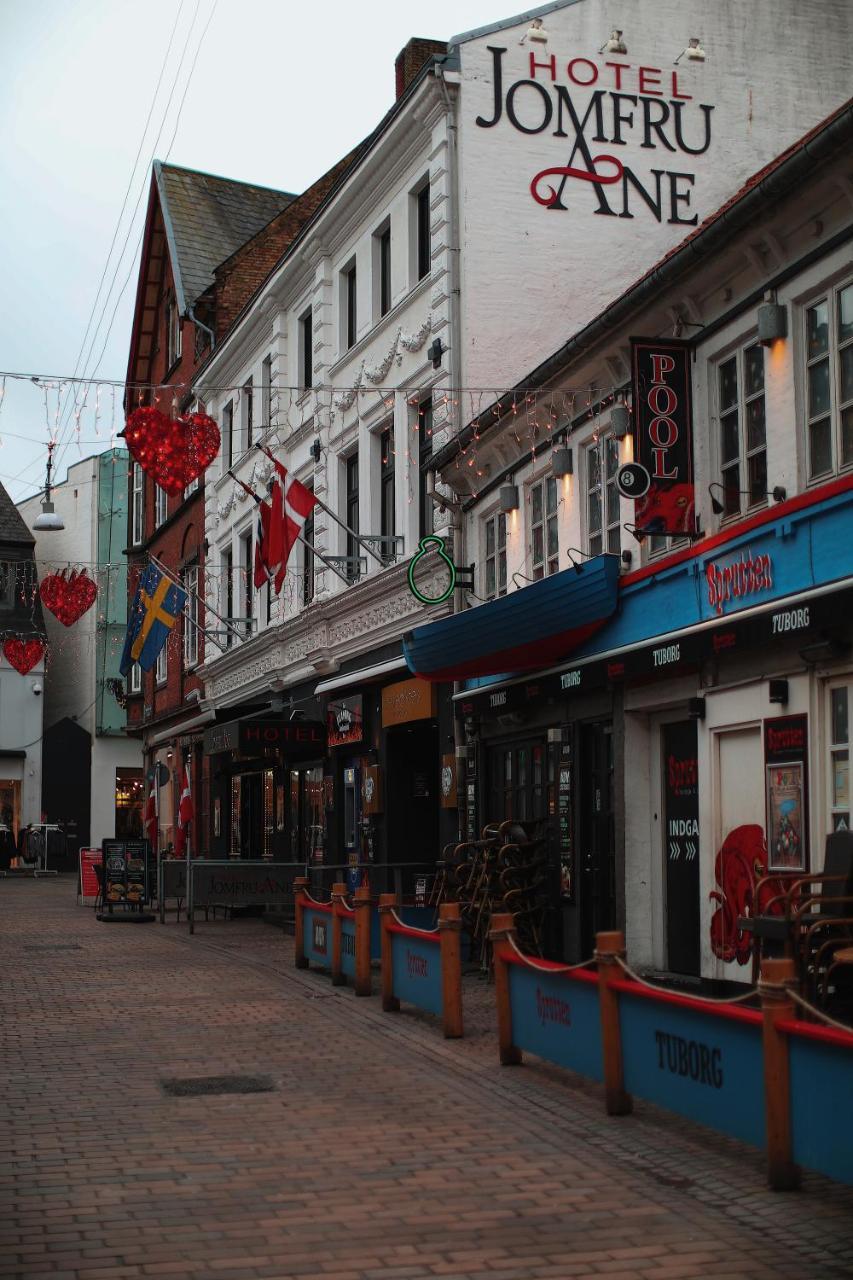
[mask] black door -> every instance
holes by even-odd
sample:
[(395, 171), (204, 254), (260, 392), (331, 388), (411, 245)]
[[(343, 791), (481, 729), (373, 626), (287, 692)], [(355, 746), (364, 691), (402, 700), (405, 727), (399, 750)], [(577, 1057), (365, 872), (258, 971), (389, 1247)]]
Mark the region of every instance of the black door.
[(613, 752), (612, 727), (609, 721), (580, 725), (580, 748), (578, 764), (578, 795), (580, 874), (579, 897), (582, 956), (589, 957), (594, 949), (596, 932), (616, 928), (614, 823), (613, 800)]
[(242, 774), (240, 801), (241, 806), (240, 825), (240, 859), (261, 859), (263, 847), (263, 775), (259, 772)]
[[(389, 864), (402, 863), (421, 864), (421, 873), (433, 866), (440, 855), (439, 836), (439, 738), (437, 725), (431, 720), (392, 728), (387, 731), (387, 785), (385, 799), (387, 822), (387, 838), (386, 859)], [(402, 884), (404, 894), (412, 893), (419, 870), (414, 866), (403, 871)]]
[(662, 730), (663, 776), (664, 855), (666, 871), (666, 912), (667, 968), (674, 973), (697, 976), (700, 972), (700, 916), (698, 806), (697, 729), (695, 719), (664, 725)]

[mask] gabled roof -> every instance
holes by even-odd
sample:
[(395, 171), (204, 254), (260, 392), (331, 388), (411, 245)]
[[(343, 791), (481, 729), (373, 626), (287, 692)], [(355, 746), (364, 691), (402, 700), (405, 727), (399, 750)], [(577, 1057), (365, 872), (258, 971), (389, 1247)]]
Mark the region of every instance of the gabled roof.
[(179, 310), (183, 315), (214, 281), (214, 269), (290, 204), (294, 197), (293, 193), (257, 186), (155, 161), (153, 167), (168, 244)]
[(494, 22), (453, 36), (448, 43), (450, 58), (454, 61), (458, 55), (458, 46), (469, 41), (529, 22), (536, 18), (544, 19), (549, 13), (582, 2), (582, 0), (550, 0), (550, 2), (524, 11), (512, 17)]
[(35, 546), (35, 538), (20, 513), (2, 484), (0, 482), (0, 547), (4, 544), (11, 544)]

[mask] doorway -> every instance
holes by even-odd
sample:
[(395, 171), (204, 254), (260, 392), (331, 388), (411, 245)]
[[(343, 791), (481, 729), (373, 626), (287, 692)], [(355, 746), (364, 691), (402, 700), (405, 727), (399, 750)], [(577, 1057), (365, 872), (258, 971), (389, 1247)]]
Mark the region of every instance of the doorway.
[[(386, 806), (388, 818), (386, 860), (390, 863), (422, 863), (433, 867), (440, 855), (439, 844), (439, 749), (438, 726), (432, 721), (423, 721), (388, 729), (386, 750), (387, 768)], [(412, 892), (413, 885), (404, 877), (403, 893)]]
[(579, 725), (578, 805), (580, 864), (579, 902), (582, 956), (587, 957), (593, 953), (597, 932), (616, 928), (614, 787), (613, 782), (614, 759), (611, 721), (599, 721)]
[(672, 973), (698, 977), (700, 973), (700, 919), (698, 745), (697, 721), (692, 720), (663, 724), (661, 732), (663, 793), (663, 846), (665, 882), (667, 968)]
[(293, 862), (304, 862), (318, 865), (324, 862), (325, 848), (323, 765), (314, 765), (290, 769), (289, 774), (289, 800), (287, 824), (288, 836), (289, 860)]
[(544, 738), (531, 738), (520, 741), (495, 745), (489, 751), (489, 805), (485, 818), (487, 822), (499, 822), (510, 819), (521, 822), (541, 821), (547, 817), (547, 746)]

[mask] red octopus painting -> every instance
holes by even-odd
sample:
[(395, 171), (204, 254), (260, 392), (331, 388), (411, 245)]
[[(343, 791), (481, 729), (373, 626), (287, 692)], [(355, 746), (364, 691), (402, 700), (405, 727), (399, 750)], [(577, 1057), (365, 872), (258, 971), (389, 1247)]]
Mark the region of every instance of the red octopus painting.
[[(736, 961), (740, 965), (746, 965), (751, 956), (751, 934), (738, 928), (738, 917), (765, 912), (770, 899), (780, 892), (783, 880), (769, 882), (762, 887), (759, 902), (754, 901), (757, 883), (767, 875), (767, 851), (764, 828), (756, 824), (746, 824), (733, 829), (726, 837), (715, 859), (715, 877), (720, 890), (711, 890), (710, 899), (718, 904), (711, 919), (710, 930), (711, 948), (715, 956), (726, 962)], [(782, 902), (776, 902), (770, 910), (774, 914), (782, 912)]]

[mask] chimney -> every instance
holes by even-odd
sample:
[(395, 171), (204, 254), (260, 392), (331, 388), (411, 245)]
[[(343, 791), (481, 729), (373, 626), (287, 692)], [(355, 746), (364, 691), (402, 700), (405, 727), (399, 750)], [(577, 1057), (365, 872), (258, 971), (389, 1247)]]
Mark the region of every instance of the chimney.
[(435, 56), (444, 56), (447, 52), (447, 43), (442, 41), (424, 38), (411, 38), (398, 55), (395, 62), (396, 92), (396, 99), (400, 99), (426, 61)]

